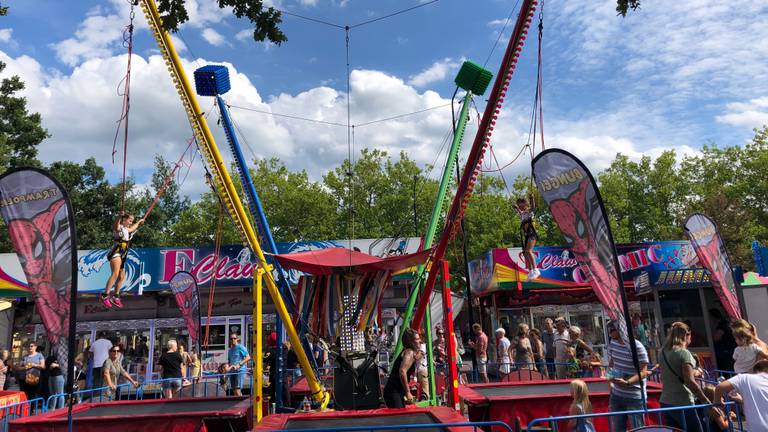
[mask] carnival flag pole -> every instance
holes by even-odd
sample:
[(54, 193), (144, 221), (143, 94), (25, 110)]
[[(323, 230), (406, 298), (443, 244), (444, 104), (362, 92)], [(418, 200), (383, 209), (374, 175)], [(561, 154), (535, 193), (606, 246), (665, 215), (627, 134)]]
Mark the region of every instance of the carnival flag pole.
[(0, 213), (8, 228), (9, 235), (24, 272), (37, 309), (42, 319), (47, 338), (60, 365), (67, 371), (66, 392), (70, 395), (68, 405), (68, 429), (72, 432), (72, 416), (76, 319), (77, 271), (77, 244), (74, 214), (68, 194), (61, 183), (44, 170), (38, 168), (26, 167), (9, 170), (0, 177)]
[(563, 235), (569, 248), (587, 277), (590, 285), (611, 319), (616, 322), (623, 341), (628, 344), (641, 387), (641, 393), (645, 407), (645, 390), (625, 291), (619, 262), (607, 213), (597, 185), (591, 173), (581, 161), (566, 151), (559, 149), (548, 149), (537, 155), (532, 162), (533, 175), (538, 190), (547, 204), (552, 215)]

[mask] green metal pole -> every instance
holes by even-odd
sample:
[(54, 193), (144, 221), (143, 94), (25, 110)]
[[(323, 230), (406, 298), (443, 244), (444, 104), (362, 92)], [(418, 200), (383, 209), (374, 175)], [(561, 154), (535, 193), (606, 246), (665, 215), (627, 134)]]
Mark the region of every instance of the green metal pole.
[[(432, 246), (445, 202), (446, 193), (451, 181), (452, 174), (467, 124), (470, 104), (473, 92), (468, 91), (463, 99), (463, 103), (449, 153), (439, 186), (437, 198), (434, 205), (429, 226), (425, 235), (424, 248), (428, 248)], [(419, 266), (412, 291), (409, 296), (402, 325), (394, 353), (395, 359), (402, 350), (402, 334), (405, 329), (410, 327), (415, 305), (424, 282), (426, 266)], [(430, 341), (431, 331), (426, 336)], [(427, 329), (432, 329), (428, 324)], [(428, 356), (432, 357), (430, 352)]]

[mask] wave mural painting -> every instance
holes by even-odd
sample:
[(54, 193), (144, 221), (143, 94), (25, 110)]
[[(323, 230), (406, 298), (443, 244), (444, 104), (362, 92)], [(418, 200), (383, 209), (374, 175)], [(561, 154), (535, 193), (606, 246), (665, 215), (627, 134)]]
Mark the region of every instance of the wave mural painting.
[[(214, 276), (217, 280), (217, 287), (225, 288), (250, 286), (252, 282), (252, 274), (255, 263), (252, 252), (241, 245), (226, 245), (221, 248), (218, 260), (213, 247), (131, 248), (126, 264), (126, 282), (123, 291), (126, 295), (160, 291), (170, 291), (169, 280), (179, 271), (188, 271), (201, 286), (209, 283)], [(77, 263), (78, 289), (80, 293), (94, 293), (102, 292), (110, 271), (106, 257), (107, 249), (79, 250)], [(417, 251), (421, 241), (417, 236), (412, 238), (380, 239), (360, 239), (351, 241), (352, 247), (373, 255), (382, 257), (412, 253)], [(23, 293), (27, 281), (19, 261), (15, 254), (0, 254), (0, 273), (4, 273), (9, 280), (22, 289), (18, 292)], [(328, 241), (309, 241), (277, 244), (280, 253), (289, 253), (338, 247), (350, 247), (350, 242), (346, 240), (330, 240)], [(302, 273), (292, 270), (287, 274), (291, 283), (296, 284)]]

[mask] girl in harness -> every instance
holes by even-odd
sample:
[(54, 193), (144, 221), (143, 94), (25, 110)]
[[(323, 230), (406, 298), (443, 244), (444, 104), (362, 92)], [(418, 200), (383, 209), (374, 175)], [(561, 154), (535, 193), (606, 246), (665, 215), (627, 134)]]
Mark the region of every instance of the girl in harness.
[[(124, 268), (130, 245), (131, 240), (137, 229), (144, 223), (144, 218), (134, 223), (134, 216), (128, 213), (122, 213), (115, 221), (113, 228), (114, 243), (107, 255), (110, 264), (111, 274), (107, 282), (105, 292), (101, 294), (101, 301), (107, 308), (116, 307), (122, 309), (123, 305), (119, 297), (121, 288), (125, 278), (125, 272)], [(114, 285), (115, 293), (111, 294)]]
[(527, 280), (534, 280), (540, 276), (540, 272), (537, 267), (532, 251), (538, 238), (538, 236), (534, 225), (533, 210), (529, 205), (527, 200), (521, 197), (517, 199), (515, 209), (519, 214), (521, 221), (520, 229), (523, 240), (523, 255), (528, 273)]

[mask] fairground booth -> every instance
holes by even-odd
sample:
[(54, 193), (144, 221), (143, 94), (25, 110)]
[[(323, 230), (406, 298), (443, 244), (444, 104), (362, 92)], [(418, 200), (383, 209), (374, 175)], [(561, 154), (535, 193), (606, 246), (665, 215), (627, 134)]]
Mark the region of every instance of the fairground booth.
[[(603, 350), (607, 340), (605, 329), (607, 316), (571, 252), (564, 247), (536, 247), (534, 252), (542, 277), (528, 282), (521, 248), (500, 248), (491, 250), (470, 263), (471, 286), (474, 297), (475, 319), (479, 316), (485, 331), (501, 327), (514, 336), (518, 323), (525, 323), (542, 330), (545, 318), (564, 317), (569, 323), (581, 327), (585, 341), (599, 351)], [(709, 272), (702, 267), (692, 246), (689, 241), (665, 241), (648, 243), (616, 245), (636, 336), (647, 347), (653, 361), (665, 335), (665, 330), (674, 321), (684, 321), (691, 326), (693, 333), (691, 350), (698, 353), (706, 366), (715, 367), (713, 333), (726, 315), (719, 300), (710, 283)]]

